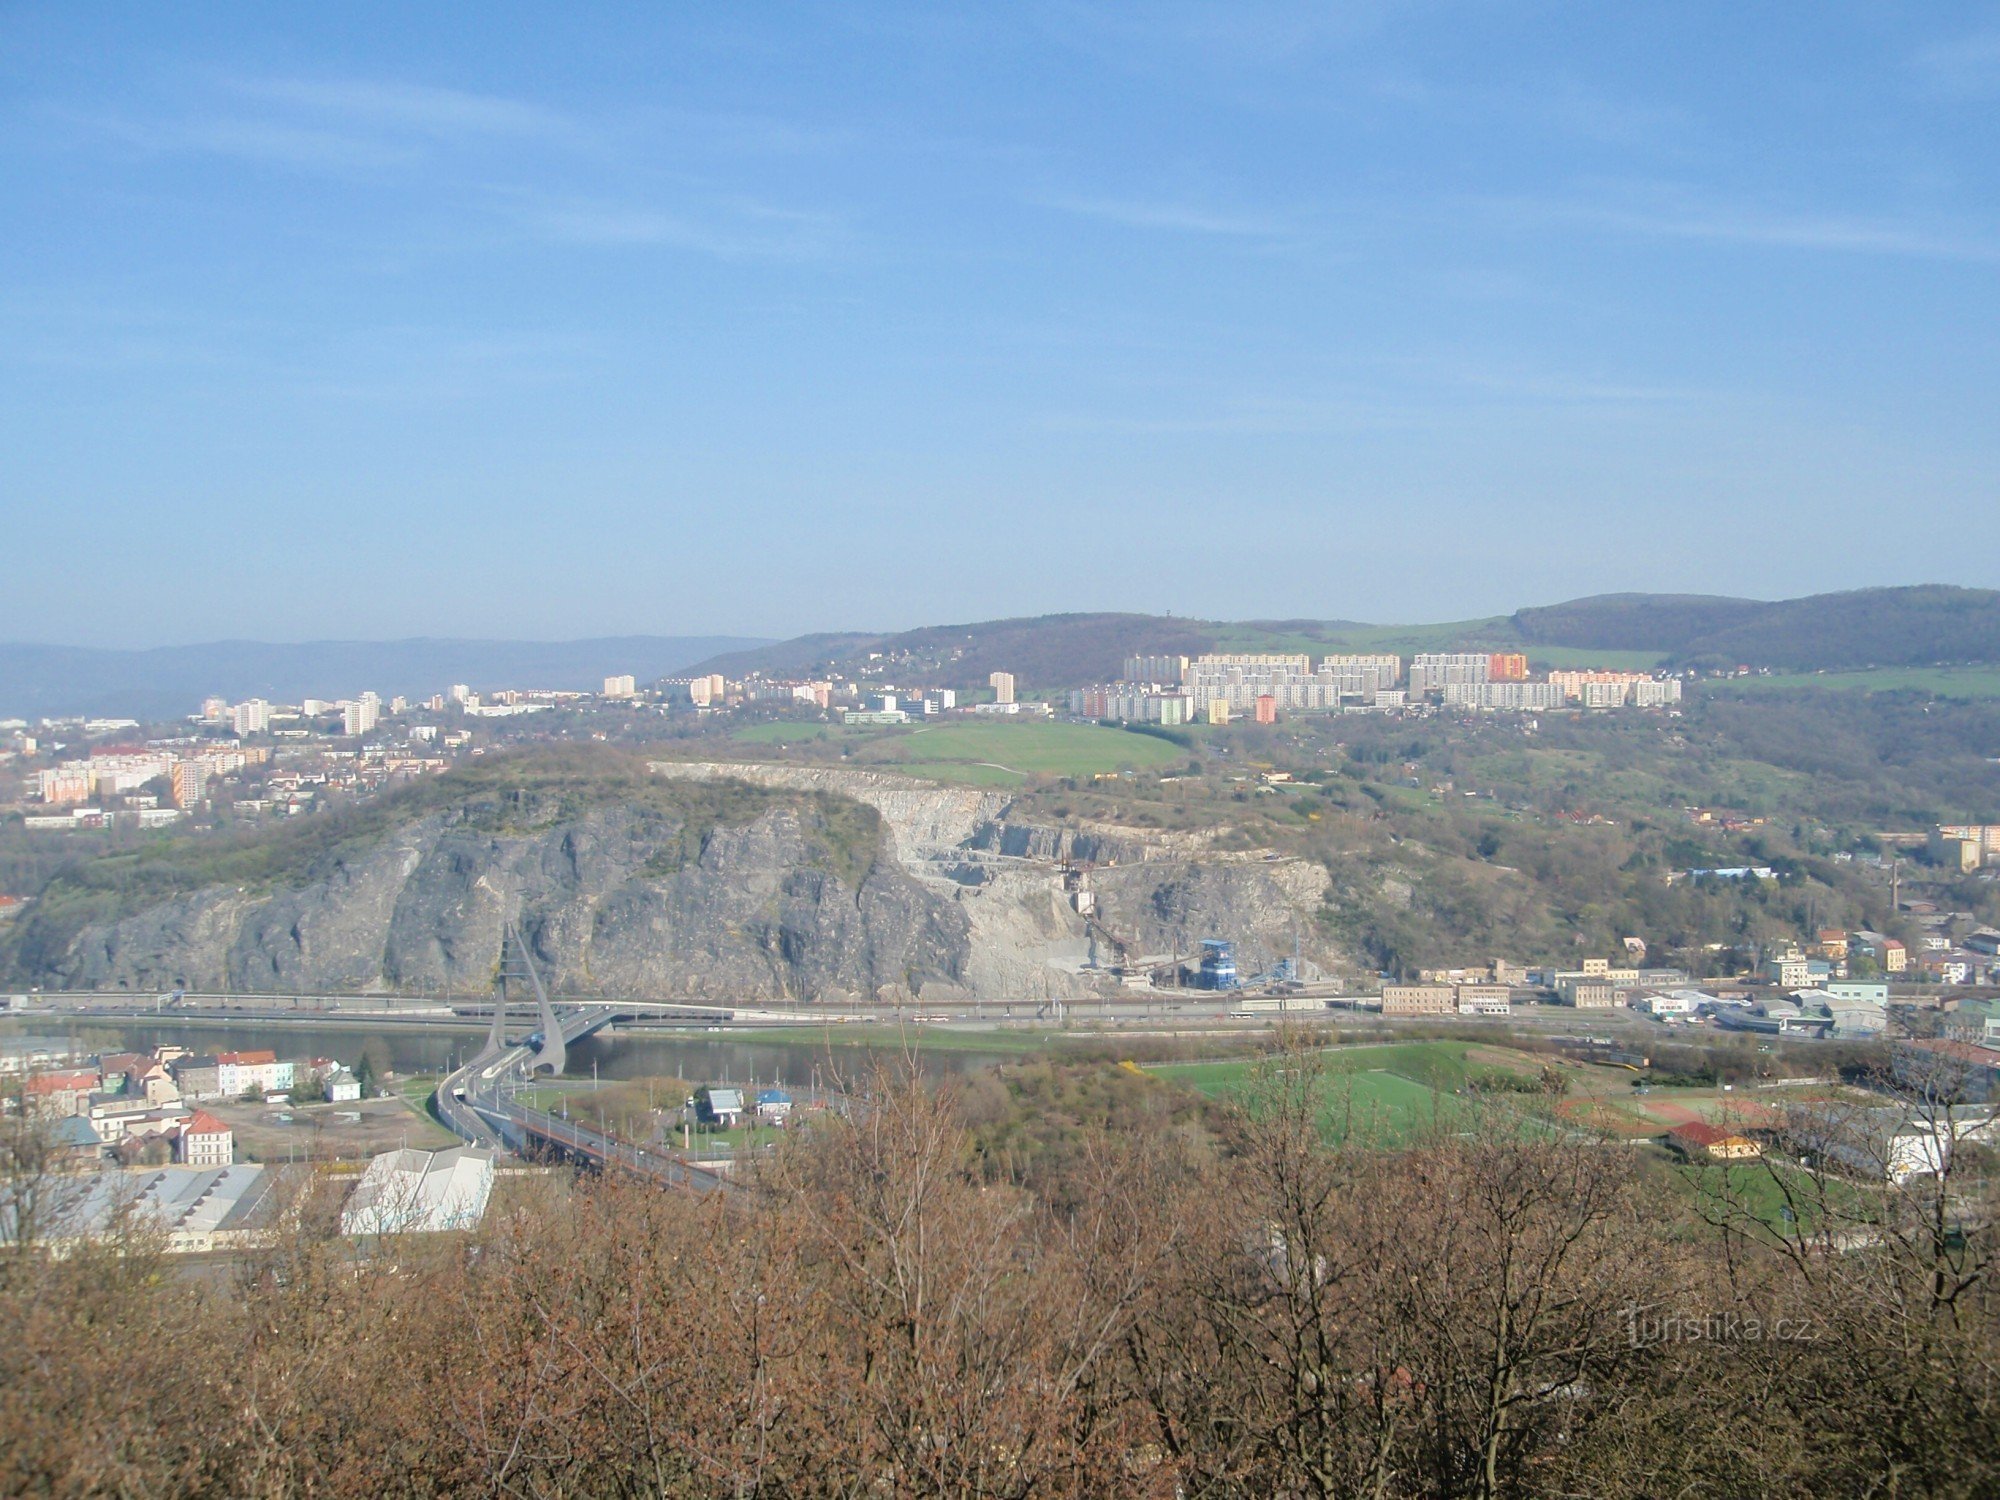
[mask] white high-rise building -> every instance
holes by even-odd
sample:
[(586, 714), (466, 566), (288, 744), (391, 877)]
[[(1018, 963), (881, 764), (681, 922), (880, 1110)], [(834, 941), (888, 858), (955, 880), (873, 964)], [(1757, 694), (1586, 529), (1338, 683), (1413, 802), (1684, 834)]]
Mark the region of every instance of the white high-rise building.
[(346, 736), (355, 737), (367, 734), (375, 728), (378, 721), (377, 705), (368, 701), (373, 695), (364, 695), (362, 699), (342, 703), (343, 721), (343, 732)]
[(989, 685), (995, 693), (995, 702), (999, 704), (1015, 704), (1016, 681), (1012, 672), (996, 671), (989, 675)]
[(604, 679), (602, 696), (607, 699), (629, 699), (636, 696), (636, 680), (632, 674), (609, 676)]
[(269, 724), (270, 705), (266, 700), (252, 699), (232, 706), (229, 712), (232, 731), (239, 737), (265, 732)]

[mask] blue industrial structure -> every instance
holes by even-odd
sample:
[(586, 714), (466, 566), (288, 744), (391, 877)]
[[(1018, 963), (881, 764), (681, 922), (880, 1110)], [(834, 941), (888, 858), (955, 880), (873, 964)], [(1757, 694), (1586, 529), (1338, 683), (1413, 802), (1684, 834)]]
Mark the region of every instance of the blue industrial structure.
[(1199, 989), (1215, 991), (1235, 990), (1239, 983), (1232, 941), (1217, 939), (1203, 940), (1199, 965), (1193, 977), (1194, 986)]

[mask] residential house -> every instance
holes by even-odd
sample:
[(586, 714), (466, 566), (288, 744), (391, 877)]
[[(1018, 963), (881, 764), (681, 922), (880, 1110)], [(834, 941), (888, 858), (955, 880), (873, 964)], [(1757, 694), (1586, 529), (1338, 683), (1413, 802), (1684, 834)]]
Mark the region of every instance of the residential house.
[(776, 1088), (768, 1088), (758, 1092), (756, 1099), (756, 1115), (760, 1123), (782, 1124), (793, 1110), (793, 1100), (786, 1091)]
[(220, 1082), (220, 1066), (217, 1056), (202, 1054), (188, 1054), (173, 1060), (170, 1065), (173, 1080), (181, 1096), (190, 1100), (205, 1100), (223, 1097)]
[(22, 1084), (22, 1100), (25, 1111), (32, 1116), (55, 1118), (88, 1114), (90, 1098), (99, 1085), (96, 1069), (65, 1069), (31, 1074)]
[(1768, 957), (1765, 964), (1765, 976), (1768, 981), (1786, 990), (1792, 990), (1808, 987), (1813, 982), (1812, 961), (1806, 954), (1795, 952)]
[(325, 1077), (325, 1089), (327, 1101), (336, 1103), (358, 1101), (361, 1097), (361, 1085), (355, 1075), (343, 1067), (337, 1067)]
[(51, 1131), (50, 1144), (56, 1151), (65, 1165), (75, 1167), (95, 1166), (104, 1156), (104, 1142), (88, 1118), (72, 1114), (57, 1121)]
[(89, 1118), (106, 1142), (115, 1142), (131, 1134), (177, 1126), (187, 1115), (187, 1109), (177, 1102), (165, 1105), (156, 1105), (139, 1095), (98, 1096), (92, 1098)]
[(238, 1098), (255, 1090), (267, 1095), (289, 1093), (293, 1085), (294, 1065), (291, 1061), (279, 1061), (271, 1050), (220, 1053), (217, 1058), (219, 1093), (224, 1098)]
[(1693, 1122), (1676, 1128), (1667, 1137), (1669, 1144), (1691, 1161), (1734, 1161), (1755, 1159), (1762, 1156), (1762, 1147), (1748, 1136), (1720, 1125), (1703, 1122)]
[(181, 1165), (206, 1167), (227, 1166), (233, 1162), (233, 1132), (229, 1126), (206, 1111), (197, 1110), (179, 1126), (175, 1136), (175, 1158)]

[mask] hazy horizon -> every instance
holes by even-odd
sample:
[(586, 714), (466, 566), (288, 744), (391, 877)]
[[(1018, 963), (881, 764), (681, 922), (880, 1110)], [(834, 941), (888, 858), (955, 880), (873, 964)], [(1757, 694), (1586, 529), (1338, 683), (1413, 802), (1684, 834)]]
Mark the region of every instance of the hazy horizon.
[(728, 13), (212, 9), (113, 13), (29, 3), (0, 16), (0, 175), (13, 213), (0, 246), (0, 502), (16, 558), (11, 634), (118, 650), (215, 640), (583, 639), (632, 634), (782, 637), (1073, 611), (1431, 623), (1619, 590), (1782, 597), (1890, 583), (1998, 583), (2000, 224), (2000, 35), (1991, 18), (1851, 6), (1778, 17), (1710, 4), (1666, 14), (1387, 0), (1351, 6), (1025, 7), (943, 14), (922, 6)]

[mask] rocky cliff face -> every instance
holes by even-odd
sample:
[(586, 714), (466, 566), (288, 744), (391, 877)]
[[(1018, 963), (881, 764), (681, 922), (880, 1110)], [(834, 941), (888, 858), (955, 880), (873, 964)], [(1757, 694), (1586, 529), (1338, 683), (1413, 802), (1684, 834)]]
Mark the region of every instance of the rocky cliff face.
[(397, 829), (391, 840), (363, 853), (332, 858), (295, 888), (258, 893), (210, 888), (82, 929), (46, 979), (67, 988), (152, 990), (177, 987), (248, 992), (478, 989), (491, 981), (506, 919), (517, 917), (556, 986), (569, 991), (663, 997), (809, 999), (957, 981), (968, 969), (968, 926), (952, 906), (880, 862), (852, 889), (830, 868), (815, 834), (813, 802), (782, 803), (741, 826), (714, 826), (687, 850), (683, 822), (646, 809), (612, 804), (523, 832), (492, 832), (468, 816), (437, 812)]
[[(504, 922), (516, 918), (556, 987), (570, 992), (723, 1001), (1078, 997), (1099, 983), (1089, 965), (1113, 934), (1137, 956), (1186, 952), (1207, 935), (1235, 938), (1246, 973), (1289, 951), (1325, 891), (1325, 871), (1296, 861), (1207, 851), (1200, 840), (1105, 828), (1054, 828), (1009, 819), (1006, 795), (832, 768), (656, 763), (657, 785), (752, 783), (762, 799), (730, 820), (705, 819), (634, 795), (499, 817), (491, 804), (426, 806), (352, 848), (343, 844), (275, 883), (206, 885), (146, 904), (99, 913), (39, 952), (32, 981), (61, 988), (262, 992), (482, 990), (492, 981)], [(1086, 923), (1054, 862), (1091, 860), (1097, 924)], [(865, 819), (856, 801), (881, 815), (872, 859), (856, 859), (841, 810)]]
[[(1267, 854), (1218, 851), (1207, 836), (1089, 824), (1053, 826), (1016, 818), (1008, 794), (952, 787), (870, 771), (799, 766), (656, 762), (651, 769), (667, 777), (746, 780), (756, 785), (833, 793), (867, 804), (881, 813), (897, 867), (924, 888), (947, 891), (968, 922), (971, 949), (962, 983), (981, 997), (1078, 997), (1092, 992), (1098, 981), (1092, 962), (1110, 963), (1114, 937), (1134, 959), (1196, 954), (1204, 937), (1233, 939), (1242, 973), (1256, 973), (1300, 946), (1308, 958), (1324, 964), (1335, 957), (1317, 936), (1314, 918), (1329, 884), (1326, 871), (1316, 864)], [(1086, 922), (1063, 887), (1057, 864), (1062, 860), (1088, 862), (1097, 922)]]

